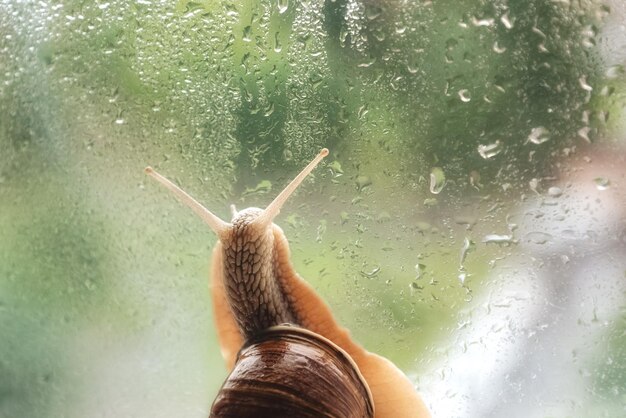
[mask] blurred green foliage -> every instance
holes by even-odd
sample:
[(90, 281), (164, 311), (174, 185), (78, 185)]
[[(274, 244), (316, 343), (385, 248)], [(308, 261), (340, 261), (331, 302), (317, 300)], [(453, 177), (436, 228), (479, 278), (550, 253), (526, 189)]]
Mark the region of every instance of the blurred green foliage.
[[(152, 163), (226, 219), (228, 204), (264, 207), (283, 186), (323, 145), (331, 148), (331, 158), (297, 194), (279, 221), (291, 242), (296, 269), (319, 290), (358, 339), (414, 375), (427, 370), (433, 358), (444, 356), (436, 347), (458, 329), (458, 320), (477, 294), (486, 294), (494, 283), (489, 262), (515, 253), (513, 247), (484, 247), (459, 262), (463, 239), (481, 240), (481, 233), (505, 230), (510, 209), (531, 179), (552, 176), (565, 150), (602, 137), (608, 123), (602, 115), (620, 106), (620, 100), (602, 95), (602, 86), (623, 92), (623, 76), (606, 81), (595, 40), (610, 9), (597, 1), (470, 1), (362, 2), (338, 0), (320, 3), (285, 1), (235, 3), (181, 0), (174, 2), (5, 2), (0, 5), (0, 330), (5, 342), (0, 351), (0, 416), (86, 416), (99, 400), (119, 393), (102, 389), (74, 410), (64, 401), (90, 396), (89, 377), (105, 369), (80, 352), (86, 328), (97, 334), (107, 349), (135, 334), (159, 340), (164, 350), (189, 338), (198, 352), (181, 366), (178, 354), (151, 353), (146, 363), (166, 358), (182, 370), (202, 364), (183, 391), (194, 393), (171, 405), (188, 405), (188, 416), (202, 415), (225, 375), (214, 338), (206, 288), (207, 261), (215, 238), (186, 211), (144, 179), (141, 168)], [(447, 178), (443, 193), (429, 193), (431, 168), (439, 167)], [(500, 151), (490, 159), (479, 155), (479, 146), (499, 143)], [(145, 380), (163, 377), (154, 365), (137, 371)], [(540, 127), (547, 141), (535, 145), (528, 137)], [(602, 380), (624, 388), (624, 372)], [(471, 273), (467, 282), (458, 280), (462, 268)], [(128, 401), (127, 417), (139, 407)]]

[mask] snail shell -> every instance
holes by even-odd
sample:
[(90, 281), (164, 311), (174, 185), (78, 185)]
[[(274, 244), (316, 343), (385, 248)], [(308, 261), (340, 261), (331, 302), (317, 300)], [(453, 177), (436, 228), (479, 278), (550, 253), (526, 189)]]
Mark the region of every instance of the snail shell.
[(275, 326), (263, 331), (249, 340), (240, 351), (234, 368), (223, 385), (212, 407), (210, 418), (312, 417), (373, 418), (373, 403), (370, 391), (356, 365), (347, 353), (329, 340), (303, 328), (288, 326)]

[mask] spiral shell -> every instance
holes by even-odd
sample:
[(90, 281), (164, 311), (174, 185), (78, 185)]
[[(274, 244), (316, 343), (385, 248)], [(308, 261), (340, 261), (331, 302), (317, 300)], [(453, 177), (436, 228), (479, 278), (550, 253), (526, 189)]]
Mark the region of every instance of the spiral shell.
[(374, 416), (371, 393), (356, 365), (346, 352), (326, 338), (302, 328), (291, 326), (277, 326), (265, 330), (248, 341), (239, 353), (235, 367), (223, 385), (212, 407), (210, 418), (236, 417), (240, 418), (255, 417), (305, 417), (370, 418)]

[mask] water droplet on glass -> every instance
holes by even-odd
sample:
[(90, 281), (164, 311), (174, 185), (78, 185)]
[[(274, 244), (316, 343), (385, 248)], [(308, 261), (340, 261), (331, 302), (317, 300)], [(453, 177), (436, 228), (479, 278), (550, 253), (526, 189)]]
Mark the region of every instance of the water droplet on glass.
[(483, 243), (490, 244), (490, 243), (502, 245), (508, 245), (516, 243), (512, 235), (487, 234), (483, 239)]
[(465, 236), (463, 246), (461, 250), (460, 257), (460, 266), (463, 267), (466, 258), (469, 253), (475, 249), (475, 242), (466, 237)]
[(479, 172), (475, 170), (473, 170), (469, 173), (469, 177), (470, 185), (477, 189), (479, 189), (483, 187), (484, 186), (480, 183), (481, 177), (481, 176)]
[(360, 175), (356, 178), (356, 182), (357, 190), (360, 191), (369, 186), (372, 185), (372, 181), (371, 181), (370, 177), (364, 175)]
[(585, 77), (584, 75), (580, 77), (578, 81), (582, 89), (589, 92), (593, 90), (593, 87), (587, 83), (586, 76)]
[(539, 194), (538, 190), (537, 190), (539, 186), (539, 179), (535, 178), (534, 178), (529, 181), (529, 186), (532, 191), (538, 194)]
[(469, 90), (465, 89), (463, 89), (458, 91), (458, 95), (461, 100), (461, 101), (466, 103), (470, 101), (471, 100), (471, 96)]
[(510, 19), (508, 15), (508, 10), (500, 19), (506, 29), (512, 29), (513, 27), (513, 23)]
[(550, 140), (549, 131), (545, 127), (541, 126), (532, 129), (530, 135), (529, 133), (528, 140), (531, 142), (535, 144), (541, 144)]
[(410, 285), (410, 288), (412, 291), (421, 290), (424, 288), (413, 281)]
[(376, 19), (382, 14), (383, 10), (382, 8), (375, 4), (371, 5), (366, 6), (365, 10), (365, 14), (367, 18), (367, 19), (371, 21)]
[(275, 40), (274, 51), (278, 53), (280, 53), (282, 49), (282, 46), (279, 38), (280, 32), (276, 32), (275, 35)]
[(423, 275), (425, 271), (426, 267), (427, 266), (421, 263), (419, 263), (415, 265), (415, 269), (416, 275), (415, 279), (420, 279)]
[(373, 58), (368, 61), (362, 62), (357, 65), (357, 67), (362, 68), (367, 68), (374, 64), (376, 62), (376, 58)]
[(527, 240), (532, 243), (540, 245), (542, 245), (548, 242), (552, 237), (550, 234), (542, 232), (531, 232), (526, 235)]
[(479, 19), (474, 16), (473, 18), (472, 16), (472, 24), (475, 26), (481, 27), (482, 26), (486, 27), (491, 26), (495, 23), (493, 18)]
[(562, 195), (562, 189), (558, 187), (554, 186), (548, 189), (548, 195), (554, 197), (558, 197)]
[(425, 233), (430, 231), (432, 227), (430, 223), (426, 222), (417, 222), (416, 225), (418, 232)]
[(342, 167), (339, 161), (335, 160), (331, 163), (327, 164), (327, 166), (331, 171), (333, 179), (342, 176), (344, 172), (343, 173)]
[(435, 167), (431, 169), (430, 178), (430, 192), (434, 194), (439, 194), (444, 188), (446, 183), (445, 174), (440, 167)]
[(501, 54), (505, 52), (506, 51), (506, 47), (502, 47), (499, 45), (497, 41), (493, 43), (493, 51), (499, 54)]
[(465, 270), (461, 270), (458, 276), (458, 280), (460, 281), (461, 285), (464, 285), (466, 280), (470, 276)]
[(610, 180), (607, 178), (603, 177), (599, 177), (594, 179), (594, 183), (595, 183), (597, 189), (602, 191), (608, 189), (610, 186)]
[(587, 143), (591, 143), (591, 139), (589, 137), (589, 133), (591, 130), (591, 128), (587, 126), (586, 127), (580, 128), (577, 132), (578, 136), (587, 142)]
[(480, 144), (478, 147), (478, 152), (483, 159), (489, 159), (499, 154), (502, 149), (501, 144), (499, 140), (491, 144), (484, 145)]
[(281, 14), (285, 13), (288, 9), (289, 4), (288, 0), (278, 0), (278, 4), (277, 2), (279, 14)]
[(380, 266), (377, 266), (372, 269), (373, 270), (367, 271), (360, 271), (360, 274), (365, 277), (369, 278), (373, 278), (377, 276), (381, 269)]
[(624, 68), (622, 65), (617, 65), (609, 67), (606, 71), (605, 74), (608, 79), (613, 79), (617, 78), (621, 76), (625, 73)]
[(465, 226), (467, 230), (471, 230), (474, 225), (476, 224), (477, 220), (476, 218), (472, 216), (467, 216), (461, 215), (459, 216), (455, 216), (454, 218), (454, 222), (459, 225), (465, 225)]
[(369, 112), (368, 105), (369, 104), (365, 104), (365, 105), (360, 106), (357, 112), (357, 116), (360, 120), (361, 119)]
[(251, 35), (251, 26), (246, 26), (243, 30), (243, 41), (250, 42), (251, 40), (250, 33)]
[(326, 220), (321, 220), (319, 226), (318, 224), (317, 231), (316, 242), (321, 243), (325, 234), (327, 230), (327, 224)]
[(263, 180), (257, 184), (254, 188), (246, 187), (246, 189), (242, 194), (242, 196), (246, 197), (256, 195), (260, 195), (265, 194), (271, 191), (272, 189), (272, 183), (268, 180)]

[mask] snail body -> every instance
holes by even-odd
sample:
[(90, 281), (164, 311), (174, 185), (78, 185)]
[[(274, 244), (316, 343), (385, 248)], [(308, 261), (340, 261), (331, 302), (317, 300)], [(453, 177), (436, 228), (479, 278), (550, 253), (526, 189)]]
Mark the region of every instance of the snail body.
[[(219, 237), (213, 252), (211, 267), (211, 292), (215, 322), (222, 355), (229, 370), (237, 371), (243, 359), (250, 359), (246, 350), (262, 335), (281, 341), (294, 337), (293, 333), (267, 332), (271, 328), (287, 323), (305, 330), (306, 337), (298, 333), (297, 344), (320, 345), (319, 341), (328, 341), (340, 350), (327, 350), (326, 355), (333, 353), (341, 364), (363, 378), (368, 396), (373, 400), (373, 412), (366, 407), (354, 415), (343, 415), (339, 412), (311, 416), (399, 418), (429, 417), (430, 415), (409, 379), (390, 361), (366, 350), (353, 340), (347, 330), (337, 323), (330, 308), (308, 283), (296, 273), (291, 263), (288, 242), (281, 228), (272, 222), (287, 199), (304, 179), (329, 152), (324, 148), (304, 169), (265, 209), (249, 208), (238, 211), (231, 205), (233, 216), (230, 224), (220, 219), (171, 182), (148, 167), (146, 172), (172, 191), (181, 201), (191, 207), (211, 228)], [(212, 416), (245, 416), (238, 413), (231, 415), (217, 415), (214, 408), (225, 403), (225, 395), (242, 397), (242, 392), (231, 391), (230, 382), (236, 379), (231, 373), (214, 404)], [(342, 392), (324, 394), (336, 403), (341, 400)], [(352, 393), (362, 393), (357, 381), (350, 383)], [(259, 376), (255, 376), (257, 384), (248, 388), (267, 386)], [(266, 416), (308, 416), (301, 412), (292, 414), (275, 414)], [(320, 376), (317, 385), (329, 385)], [(288, 398), (277, 396), (287, 404)], [(299, 392), (299, 397), (307, 397), (306, 393)], [(346, 353), (347, 361), (338, 352)], [(268, 365), (258, 357), (259, 364)], [(233, 403), (242, 406), (234, 398)], [(249, 416), (263, 416), (258, 413)]]

